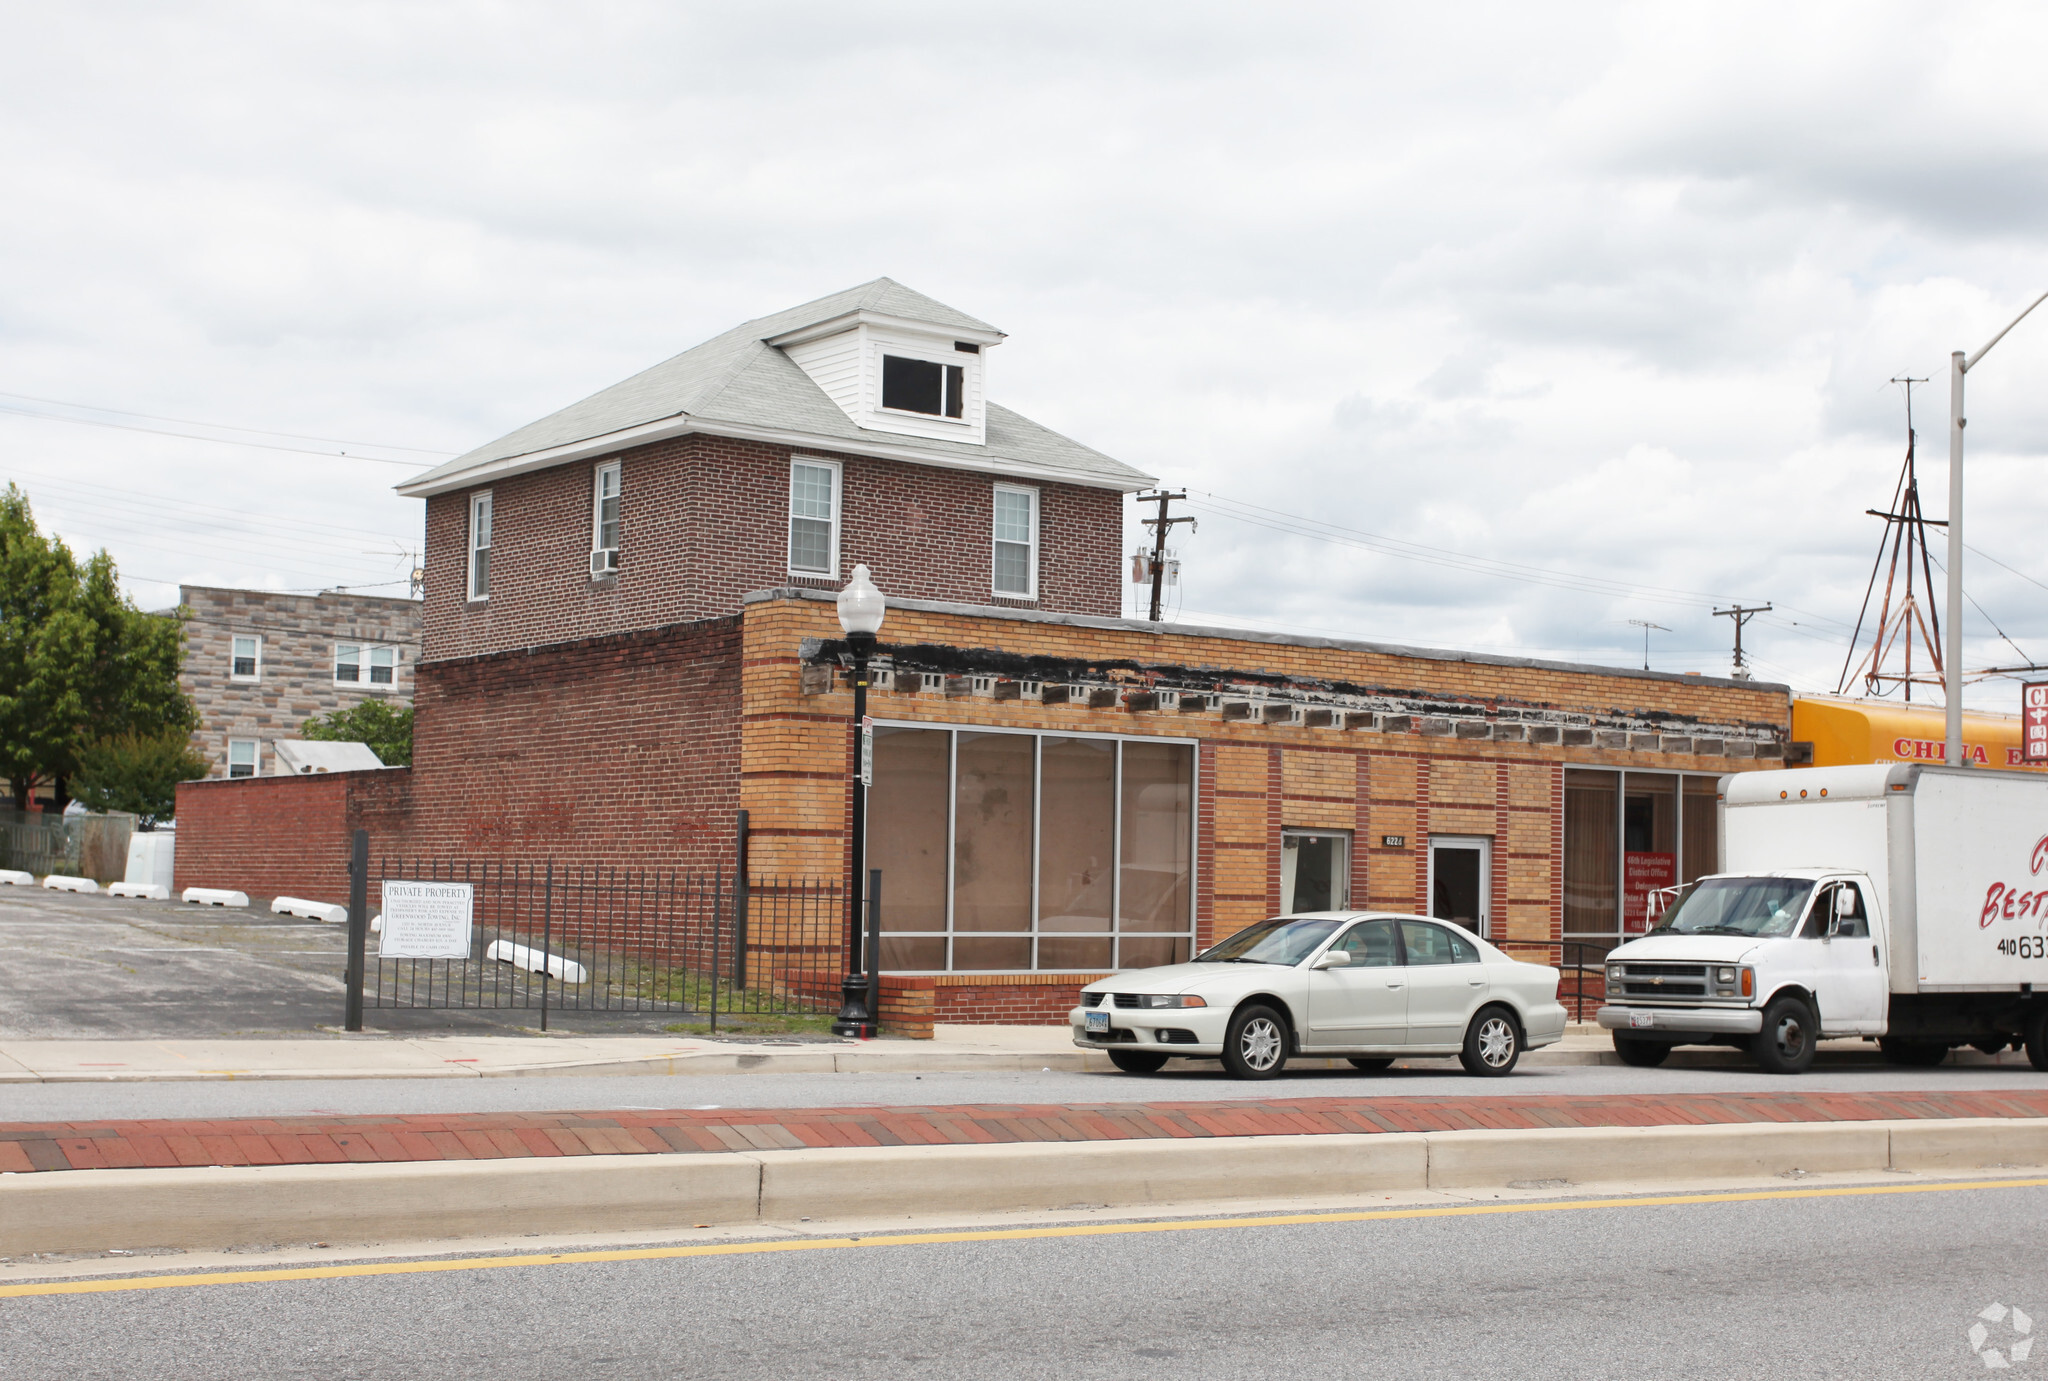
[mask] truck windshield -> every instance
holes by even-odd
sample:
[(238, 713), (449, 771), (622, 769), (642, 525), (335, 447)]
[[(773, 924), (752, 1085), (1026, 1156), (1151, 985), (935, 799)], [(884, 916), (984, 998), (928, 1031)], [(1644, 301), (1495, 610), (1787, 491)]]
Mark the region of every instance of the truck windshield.
[(1241, 931), (1194, 957), (1196, 962), (1240, 962), (1296, 965), (1326, 939), (1339, 923), (1334, 920), (1292, 920), (1283, 918), (1263, 922)]
[(1814, 885), (1810, 880), (1779, 878), (1708, 878), (1691, 885), (1664, 914), (1657, 933), (1742, 935), (1756, 937), (1774, 937), (1792, 934)]

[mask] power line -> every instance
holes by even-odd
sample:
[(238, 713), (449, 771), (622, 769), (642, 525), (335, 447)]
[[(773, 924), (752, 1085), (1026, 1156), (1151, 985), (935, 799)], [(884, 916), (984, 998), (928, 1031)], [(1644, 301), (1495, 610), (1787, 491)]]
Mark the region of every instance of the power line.
[(69, 417), (0, 404), (0, 413), (34, 419), (61, 422), (251, 448), (403, 466), (417, 470), (431, 466), (434, 462), (414, 461), (363, 455), (351, 455), (344, 451), (329, 451), (181, 432), (89, 418)]

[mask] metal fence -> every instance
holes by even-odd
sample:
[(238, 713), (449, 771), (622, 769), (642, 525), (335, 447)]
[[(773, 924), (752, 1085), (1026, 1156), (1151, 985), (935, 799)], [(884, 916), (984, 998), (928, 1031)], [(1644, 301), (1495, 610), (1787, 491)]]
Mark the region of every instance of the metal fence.
[[(545, 1030), (551, 1014), (612, 1016), (655, 1015), (717, 1031), (719, 1019), (828, 1016), (838, 1009), (840, 980), (846, 961), (843, 887), (807, 879), (747, 879), (724, 867), (707, 872), (517, 861), (389, 858), (362, 863), (365, 924), (351, 922), (350, 1021), (359, 1010), (529, 1010)], [(469, 953), (463, 958), (391, 958), (380, 954), (383, 885), (394, 880), (467, 883), (471, 909)]]

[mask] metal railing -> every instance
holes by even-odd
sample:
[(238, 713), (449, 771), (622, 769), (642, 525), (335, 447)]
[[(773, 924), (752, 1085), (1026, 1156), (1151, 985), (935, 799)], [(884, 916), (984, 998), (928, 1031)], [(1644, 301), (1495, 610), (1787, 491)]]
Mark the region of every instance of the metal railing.
[[(352, 1030), (363, 1010), (532, 1011), (544, 1031), (551, 1015), (667, 1017), (716, 1032), (720, 1018), (827, 1016), (837, 1010), (846, 947), (841, 885), (806, 879), (748, 880), (723, 866), (704, 872), (527, 861), (415, 858), (368, 860), (365, 850), (351, 861), (351, 911), (366, 911), (360, 923), (351, 915), (348, 1018)], [(462, 958), (390, 958), (380, 954), (382, 887), (398, 880), (466, 884), (470, 910), (469, 952)]]
[(1605, 956), (1622, 941), (1618, 938), (1595, 940), (1565, 940), (1557, 942), (1561, 975), (1559, 1001), (1566, 1006), (1571, 1020), (1577, 1022), (1589, 1021), (1605, 999)]

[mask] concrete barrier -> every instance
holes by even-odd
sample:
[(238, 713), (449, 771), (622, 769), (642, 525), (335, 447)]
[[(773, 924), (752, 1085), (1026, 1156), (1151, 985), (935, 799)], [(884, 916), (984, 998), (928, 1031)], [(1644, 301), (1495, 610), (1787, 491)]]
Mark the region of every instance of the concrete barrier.
[(532, 1232), (644, 1231), (696, 1225), (765, 1224), (948, 1214), (1306, 1198), (1340, 1202), (1349, 1195), (1554, 1185), (1749, 1182), (1790, 1172), (1960, 1171), (2048, 1164), (2048, 1119), (1974, 1120), (1688, 1126), (860, 1148), (353, 1165), (66, 1171), (0, 1175), (0, 1257), (31, 1252), (282, 1244), (310, 1241), (382, 1242)]
[(345, 924), (347, 920), (347, 908), (343, 905), (321, 903), (296, 897), (280, 896), (273, 899), (270, 909), (272, 914), (288, 915), (335, 924)]
[(231, 890), (188, 887), (181, 893), (181, 899), (187, 903), (224, 907), (247, 907), (250, 903), (246, 893)]
[(107, 885), (106, 892), (111, 896), (136, 899), (167, 900), (171, 894), (168, 887), (158, 883), (118, 882)]
[(8, 869), (0, 869), (0, 885), (29, 886), (35, 886), (34, 876), (27, 871)]
[(583, 984), (587, 979), (587, 972), (582, 964), (542, 950), (508, 941), (493, 941), (487, 948), (484, 957), (487, 961), (502, 962), (530, 972), (540, 972), (544, 970), (558, 980), (570, 984)]
[(43, 879), (42, 886), (47, 889), (83, 894), (97, 894), (100, 890), (99, 885), (94, 879), (56, 874), (50, 874)]

